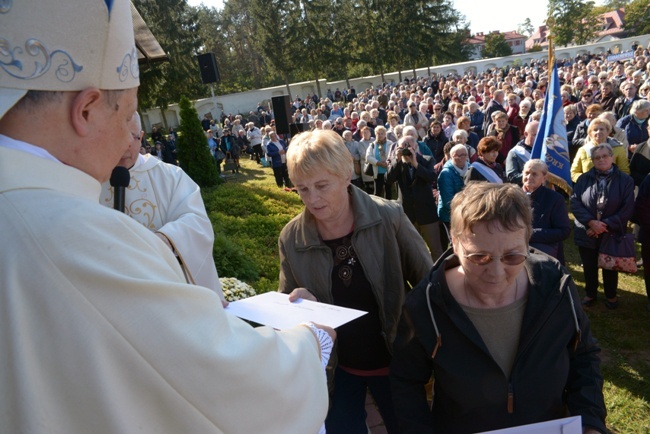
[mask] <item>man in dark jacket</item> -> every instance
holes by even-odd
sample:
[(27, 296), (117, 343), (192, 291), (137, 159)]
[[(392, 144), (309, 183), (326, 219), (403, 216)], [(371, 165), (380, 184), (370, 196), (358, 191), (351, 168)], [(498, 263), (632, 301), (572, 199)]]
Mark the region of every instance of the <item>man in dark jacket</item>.
[(427, 135), (424, 140), (425, 144), (429, 147), (434, 157), (436, 162), (441, 162), (444, 158), (444, 152), (443, 150), (444, 146), (449, 140), (446, 136), (439, 121), (433, 121), (430, 126), (429, 133), (428, 131)]
[(432, 157), (421, 155), (418, 150), (418, 143), (413, 136), (405, 136), (399, 141), (395, 151), (395, 159), (390, 163), (387, 173), (387, 183), (393, 183), (397, 182), (399, 191), (399, 200), (407, 216), (416, 228), (428, 246), (434, 263), (441, 256), (442, 252), (436, 202), (433, 195), (432, 186), (437, 176), (433, 168), (435, 161)]
[(506, 113), (503, 104), (505, 98), (505, 94), (502, 90), (498, 90), (494, 92), (493, 98), (488, 104), (485, 110), (485, 113), (483, 127), (483, 136), (487, 136), (489, 126), (493, 123), (492, 114), (498, 111)]
[(613, 90), (613, 85), (610, 81), (606, 81), (602, 83), (601, 92), (599, 102), (602, 107), (604, 111), (613, 111), (614, 106), (617, 97), (615, 92)]
[(614, 104), (613, 110), (615, 114), (617, 119), (621, 119), (629, 114), (633, 102), (639, 99), (636, 86), (631, 82), (627, 81), (620, 85), (620, 88), (622, 95), (618, 98)]

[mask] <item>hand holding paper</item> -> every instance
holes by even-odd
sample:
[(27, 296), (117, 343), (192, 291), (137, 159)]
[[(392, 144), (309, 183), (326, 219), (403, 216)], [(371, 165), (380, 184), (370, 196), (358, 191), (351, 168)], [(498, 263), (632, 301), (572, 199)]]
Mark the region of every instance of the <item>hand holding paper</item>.
[(308, 321), (336, 328), (357, 318), (368, 313), (363, 311), (302, 299), (293, 302), (289, 302), (289, 295), (277, 292), (269, 292), (257, 296), (233, 302), (224, 310), (243, 319), (272, 327), (280, 330), (292, 327)]

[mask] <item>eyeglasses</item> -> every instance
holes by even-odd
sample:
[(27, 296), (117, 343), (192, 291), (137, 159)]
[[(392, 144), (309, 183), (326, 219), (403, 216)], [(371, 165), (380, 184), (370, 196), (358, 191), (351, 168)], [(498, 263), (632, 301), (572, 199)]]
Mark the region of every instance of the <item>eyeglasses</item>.
[[(520, 253), (508, 253), (504, 255), (500, 256), (494, 256), (489, 254), (481, 253), (471, 253), (469, 254), (463, 254), (462, 256), (474, 264), (481, 266), (487, 265), (496, 259), (498, 259), (504, 264), (510, 266), (514, 266), (522, 264), (529, 256), (528, 254)], [(463, 249), (463, 252), (467, 250), (459, 240), (459, 243)]]
[(590, 98), (594, 95), (588, 94), (584, 94), (586, 95), (582, 95), (587, 98)]

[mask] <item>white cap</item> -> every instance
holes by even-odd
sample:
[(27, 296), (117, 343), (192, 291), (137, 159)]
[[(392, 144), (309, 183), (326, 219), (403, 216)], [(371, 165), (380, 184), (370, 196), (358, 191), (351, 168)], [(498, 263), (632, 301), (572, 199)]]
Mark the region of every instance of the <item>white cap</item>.
[(129, 0), (8, 0), (0, 3), (0, 118), (30, 90), (53, 91), (77, 91), (92, 87), (108, 90), (130, 89), (139, 86), (138, 56), (135, 46), (131, 12)]

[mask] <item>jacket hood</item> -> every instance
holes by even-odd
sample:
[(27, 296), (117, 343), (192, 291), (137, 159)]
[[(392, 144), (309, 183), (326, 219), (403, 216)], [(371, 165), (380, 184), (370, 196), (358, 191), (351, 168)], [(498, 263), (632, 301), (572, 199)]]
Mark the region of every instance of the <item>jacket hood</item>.
[[(568, 294), (571, 277), (562, 267), (558, 261), (533, 248), (529, 248), (529, 258), (525, 261), (525, 267), (529, 280), (529, 288), (528, 303), (534, 303), (540, 310), (551, 311), (556, 307), (552, 300), (568, 299), (570, 304), (576, 333), (574, 346), (578, 345), (581, 335), (581, 330), (573, 298)], [(446, 282), (445, 271), (460, 265), (460, 261), (450, 247), (436, 262), (422, 284), (426, 284), (425, 293), (425, 298), (430, 317), (436, 336), (436, 341), (431, 358), (433, 359), (438, 349), (442, 344), (442, 335), (437, 325), (434, 313), (434, 306), (443, 311), (447, 311), (447, 303), (458, 303), (448, 290), (441, 290), (441, 282)], [(568, 297), (561, 297), (567, 292)]]

